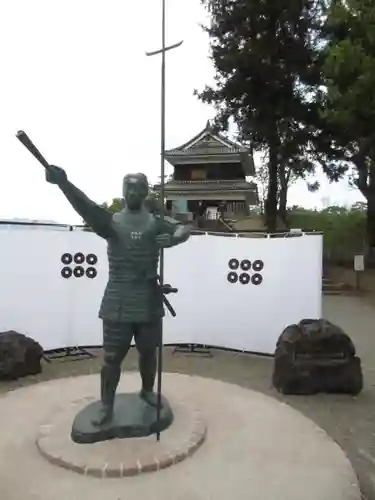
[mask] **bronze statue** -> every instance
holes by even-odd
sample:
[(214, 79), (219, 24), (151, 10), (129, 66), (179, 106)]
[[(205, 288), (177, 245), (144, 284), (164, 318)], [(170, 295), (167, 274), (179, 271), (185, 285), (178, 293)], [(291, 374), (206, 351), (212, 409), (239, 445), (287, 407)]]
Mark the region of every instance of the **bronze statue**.
[(158, 281), (159, 249), (169, 248), (187, 241), (190, 235), (190, 229), (171, 218), (152, 213), (145, 207), (145, 200), (148, 194), (148, 184), (147, 177), (140, 173), (126, 175), (123, 182), (124, 207), (120, 212), (113, 214), (95, 203), (69, 181), (64, 170), (59, 167), (49, 165), (46, 169), (46, 180), (59, 187), (75, 210), (92, 229), (95, 233), (107, 241), (108, 249), (109, 277), (100, 308), (99, 315), (103, 322), (103, 338), (104, 362), (101, 372), (101, 406), (99, 414), (94, 419), (93, 424), (98, 427), (110, 423), (112, 419), (116, 391), (121, 373), (121, 365), (130, 348), (133, 337), (139, 354), (139, 367), (142, 383), (140, 397), (151, 407), (157, 407), (157, 398), (154, 387), (157, 365), (156, 351), (161, 339), (162, 317), (164, 316), (163, 293)]

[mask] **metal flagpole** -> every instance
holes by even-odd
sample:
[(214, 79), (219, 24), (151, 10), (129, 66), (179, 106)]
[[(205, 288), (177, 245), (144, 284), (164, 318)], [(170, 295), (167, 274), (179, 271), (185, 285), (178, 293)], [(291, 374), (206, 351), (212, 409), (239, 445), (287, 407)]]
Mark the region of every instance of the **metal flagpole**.
[[(166, 51), (179, 47), (184, 42), (182, 41), (166, 47), (166, 0), (162, 0), (162, 48), (156, 51), (150, 52), (146, 52), (146, 56), (153, 56), (159, 54), (162, 56), (161, 72), (161, 139), (160, 147), (161, 163), (161, 173), (160, 196), (162, 205), (161, 218), (163, 223), (164, 215), (164, 198), (165, 176), (165, 55)], [(158, 348), (158, 361), (157, 384), (157, 423), (159, 429), (161, 406), (162, 368), (163, 330), (162, 325), (161, 327), (160, 344)], [(160, 267), (159, 271), (160, 277), (160, 285), (162, 288), (164, 281), (164, 253), (162, 248), (160, 254)], [(157, 433), (157, 441), (160, 441), (160, 430)]]

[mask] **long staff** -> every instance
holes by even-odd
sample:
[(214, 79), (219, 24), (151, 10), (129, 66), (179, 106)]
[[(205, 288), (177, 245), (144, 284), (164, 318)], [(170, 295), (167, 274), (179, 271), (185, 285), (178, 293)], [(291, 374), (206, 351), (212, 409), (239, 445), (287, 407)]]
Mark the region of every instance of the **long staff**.
[[(163, 209), (161, 213), (162, 224), (164, 219), (165, 164), (165, 82), (165, 55), (166, 51), (179, 47), (184, 41), (181, 41), (166, 48), (166, 9), (165, 0), (162, 0), (162, 48), (156, 51), (146, 53), (147, 56), (153, 56), (159, 54), (162, 56), (161, 71), (161, 141), (160, 145), (161, 165), (160, 171), (161, 171), (160, 199)], [(157, 428), (160, 429), (161, 398), (162, 386), (162, 381), (163, 359), (162, 355), (163, 351), (163, 321), (161, 321), (160, 343), (158, 347), (158, 360), (157, 383)], [(159, 271), (160, 281), (160, 285), (163, 286), (164, 280), (164, 254), (163, 249), (161, 249), (160, 256), (160, 267)], [(158, 429), (157, 434), (157, 441), (160, 441), (160, 432)]]

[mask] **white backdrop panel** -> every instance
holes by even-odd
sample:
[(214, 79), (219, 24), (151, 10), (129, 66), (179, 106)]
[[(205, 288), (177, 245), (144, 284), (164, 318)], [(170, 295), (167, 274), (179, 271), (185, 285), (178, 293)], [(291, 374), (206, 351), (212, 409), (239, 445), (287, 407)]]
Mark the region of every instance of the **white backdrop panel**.
[[(85, 271), (85, 275), (81, 277), (73, 276), (67, 280), (71, 282), (71, 293), (69, 307), (69, 341), (70, 345), (79, 346), (97, 346), (102, 345), (102, 322), (98, 316), (101, 301), (108, 278), (107, 244), (105, 240), (90, 232), (78, 231), (72, 231), (69, 248), (74, 258), (79, 252), (85, 256), (85, 261), (81, 264), (73, 263), (72, 268), (73, 269), (80, 265)], [(94, 266), (87, 263), (87, 256), (91, 254), (97, 256), (97, 262)], [(95, 269), (97, 273), (94, 278), (87, 277), (86, 272), (90, 267)]]
[(178, 289), (178, 293), (167, 295), (172, 305), (176, 312), (176, 316), (174, 319), (167, 310), (163, 324), (164, 344), (192, 343), (196, 342), (196, 338), (200, 336), (201, 329), (197, 333), (194, 329), (196, 322), (194, 321), (195, 307), (196, 302), (201, 298), (199, 291), (199, 283), (201, 278), (199, 265), (197, 265), (197, 258), (207, 259), (208, 256), (203, 254), (200, 249), (202, 240), (206, 236), (192, 236), (187, 242), (181, 245), (165, 250), (165, 263), (164, 282), (169, 284)]
[[(179, 293), (168, 296), (178, 315), (174, 319), (167, 311), (164, 323), (164, 343), (198, 343), (257, 352), (273, 353), (276, 341), (284, 327), (307, 317), (317, 318), (321, 316), (322, 252), (322, 237), (317, 235), (289, 238), (255, 239), (203, 235), (193, 237), (185, 244), (165, 251), (165, 282), (179, 289)], [(92, 233), (79, 231), (39, 231), (25, 229), (21, 231), (4, 231), (0, 233), (1, 260), (0, 265), (0, 331), (14, 329), (31, 336), (47, 349), (78, 345), (102, 345), (102, 327), (98, 312), (108, 276), (106, 242)], [(233, 283), (228, 282), (228, 263), (231, 258), (253, 261), (260, 259), (265, 263), (261, 273), (263, 280), (260, 285)], [(64, 253), (89, 255), (94, 254), (99, 259), (95, 266), (98, 275), (92, 279), (86, 276), (63, 279), (61, 257)], [(86, 262), (68, 264), (72, 271), (80, 264), (86, 270), (90, 265)], [(237, 276), (243, 271), (236, 270)]]
[(0, 331), (15, 330), (33, 338), (41, 344), (45, 350), (67, 346), (68, 311), (69, 281), (61, 279), (61, 256), (68, 243), (70, 233), (62, 231), (26, 229), (15, 231), (11, 229), (0, 232)]
[[(94, 266), (97, 270), (97, 275), (93, 280), (85, 276), (78, 278), (72, 277), (67, 280), (71, 282), (71, 294), (69, 306), (70, 313), (69, 326), (69, 345), (87, 346), (92, 345), (102, 345), (102, 323), (98, 316), (100, 304), (108, 278), (108, 268), (106, 242), (94, 234), (86, 232), (72, 232), (69, 247), (72, 254), (82, 253), (86, 256), (91, 253), (98, 257), (98, 263)], [(194, 336), (191, 327), (191, 307), (195, 292), (194, 266), (192, 266), (191, 257), (199, 252), (199, 238), (191, 238), (186, 244), (165, 251), (165, 282), (179, 289), (179, 293), (167, 295), (177, 314), (174, 319), (167, 310), (163, 326), (164, 344), (191, 342)], [(85, 262), (82, 266), (85, 270), (90, 266)], [(78, 265), (74, 264), (73, 268)]]
[[(278, 336), (287, 325), (297, 322), (304, 318), (321, 318), (322, 254), (322, 237), (318, 235), (304, 235), (300, 237), (260, 239), (211, 236), (200, 238), (201, 242), (195, 256), (191, 255), (191, 260), (199, 269), (200, 277), (195, 284), (194, 300), (191, 304), (192, 330), (195, 335), (193, 342), (263, 353), (273, 353)], [(259, 259), (263, 261), (264, 267), (260, 273), (263, 279), (261, 285), (230, 283), (227, 278), (229, 272), (228, 261), (233, 258), (253, 262)], [(237, 270), (238, 275), (243, 271)]]

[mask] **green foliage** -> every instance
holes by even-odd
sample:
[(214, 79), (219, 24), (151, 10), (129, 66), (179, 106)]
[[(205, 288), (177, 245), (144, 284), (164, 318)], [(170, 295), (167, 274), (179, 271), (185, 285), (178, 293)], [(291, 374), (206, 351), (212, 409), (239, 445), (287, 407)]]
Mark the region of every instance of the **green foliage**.
[(121, 211), (123, 207), (123, 202), (122, 198), (113, 198), (110, 204), (106, 203), (106, 202), (102, 204), (103, 207), (114, 213), (117, 212)]
[(291, 227), (303, 229), (309, 231), (323, 231), (324, 253), (325, 258), (340, 264), (345, 263), (352, 263), (354, 254), (363, 252), (366, 233), (366, 214), (357, 202), (349, 209), (344, 207), (332, 206), (326, 208), (320, 211), (306, 210), (296, 207), (292, 209), (289, 215), (289, 219), (291, 223)]
[(321, 22), (321, 0), (239, 0), (235, 1), (211, 0), (201, 0), (210, 15), (210, 25), (204, 28), (210, 38), (211, 57), (215, 70), (215, 86), (206, 88), (201, 92), (196, 94), (201, 101), (214, 105), (216, 112), (216, 126), (223, 130), (227, 129), (230, 118), (237, 126), (241, 142), (251, 142), (254, 148), (268, 151), (268, 181), (266, 209), (267, 226), (271, 230), (276, 228), (278, 185), (279, 181), (285, 196), (286, 182), (291, 178), (290, 171), (301, 177), (314, 171), (314, 165), (308, 158), (309, 143), (315, 126), (319, 120), (319, 107), (313, 97), (320, 80), (318, 57), (317, 33)]
[(324, 72), (328, 89), (327, 106), (325, 112), (327, 119), (337, 127), (340, 133), (350, 141), (373, 136), (375, 112), (375, 4), (366, 0), (346, 0), (334, 2), (329, 12), (325, 29), (329, 42), (326, 48), (326, 56), (324, 66)]
[[(368, 0), (334, 0), (330, 6), (324, 31), (327, 43), (324, 52), (325, 56), (323, 68), (327, 90), (322, 115), (328, 129), (332, 135), (334, 149), (350, 164), (354, 165), (351, 175), (351, 183), (358, 187), (367, 201), (367, 240), (370, 248), (375, 248), (375, 94), (375, 3)], [(333, 171), (337, 164), (333, 163)]]
[(341, 150), (343, 157), (354, 164), (355, 168), (353, 180), (364, 196), (368, 198), (369, 176), (372, 160), (375, 156), (374, 142), (375, 138), (374, 126), (375, 114), (375, 4), (366, 0), (335, 0), (329, 9), (324, 31), (327, 43), (324, 53), (325, 54), (323, 70), (327, 91), (322, 112), (326, 125), (333, 134), (336, 150)]

